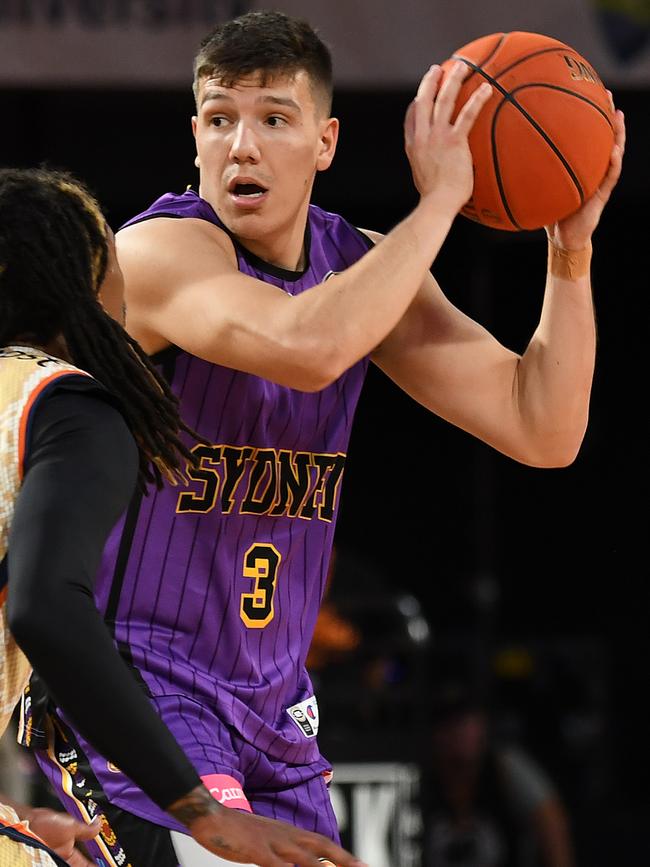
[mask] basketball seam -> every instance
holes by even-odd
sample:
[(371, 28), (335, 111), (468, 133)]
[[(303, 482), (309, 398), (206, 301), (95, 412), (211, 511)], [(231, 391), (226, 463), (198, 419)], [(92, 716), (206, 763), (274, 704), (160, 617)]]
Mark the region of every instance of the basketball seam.
[[(543, 129), (527, 111), (511, 96), (511, 92), (507, 90), (494, 78), (467, 58), (459, 57), (459, 59), (476, 72), (480, 74), (505, 97), (495, 111), (492, 121), (491, 135), (496, 178), (503, 205), (510, 219), (517, 228), (521, 229), (513, 217), (508, 204), (502, 184), (496, 151), (495, 132), (496, 119), (503, 105), (507, 102), (517, 109), (542, 137), (564, 166), (574, 184), (579, 195), (581, 204), (584, 202), (584, 194), (579, 180), (563, 155)], [(516, 89), (522, 89), (525, 85)]]
[[(521, 230), (522, 228), (514, 219), (505, 195), (505, 191), (503, 187), (496, 148), (494, 128), (494, 120), (493, 118), (491, 129), (491, 136), (494, 170), (495, 168), (495, 176), (502, 204), (506, 213), (512, 224), (516, 229)], [(480, 67), (469, 60), (459, 55), (458, 59), (463, 62), (475, 72), (480, 74), (489, 82), (499, 90), (505, 99), (509, 101), (509, 93), (497, 82)]]
[(526, 82), (528, 83), (519, 85), (509, 93), (513, 94), (528, 87), (541, 87), (556, 90), (577, 98), (585, 102), (601, 114), (611, 128), (613, 129), (613, 125), (606, 111), (588, 97), (570, 89), (557, 85), (544, 82)]
[[(481, 67), (490, 61), (494, 56), (509, 34), (507, 33), (502, 33), (500, 38), (497, 43), (485, 57), (481, 59), (477, 65)], [(464, 61), (465, 59), (461, 55), (453, 54), (450, 60), (459, 60)], [(473, 75), (476, 70), (474, 70), (463, 83), (466, 84), (470, 81)]]
[[(522, 114), (542, 137), (560, 160), (574, 184), (579, 195), (581, 205), (584, 201), (584, 194), (580, 182), (572, 168), (562, 153), (542, 127), (521, 107), (517, 101), (508, 99), (507, 102), (511, 102), (513, 106), (517, 107)], [(497, 116), (506, 101), (505, 99), (497, 108), (492, 121), (493, 129), (496, 125)]]
[[(497, 184), (502, 203), (508, 217), (513, 225), (517, 230), (521, 231), (522, 227), (517, 222), (514, 218), (507, 199), (503, 185), (500, 168), (497, 148), (496, 143), (495, 120), (497, 111), (492, 121), (491, 130), (491, 139), (493, 162)], [(502, 101), (501, 105), (505, 104)]]
[(558, 45), (538, 50), (525, 55), (512, 63), (498, 72), (494, 74), (494, 79), (498, 78), (511, 70), (520, 64), (534, 57), (553, 52), (563, 48), (575, 55), (579, 56), (574, 50), (560, 42)]

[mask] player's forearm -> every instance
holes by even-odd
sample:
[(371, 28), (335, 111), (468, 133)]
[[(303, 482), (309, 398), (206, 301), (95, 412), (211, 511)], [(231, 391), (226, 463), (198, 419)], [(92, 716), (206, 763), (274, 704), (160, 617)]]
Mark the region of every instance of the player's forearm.
[[(523, 423), (530, 436), (531, 448), (536, 457), (530, 462), (543, 466), (565, 466), (575, 459), (585, 434), (588, 421), (589, 403), (595, 363), (596, 333), (591, 286), (588, 272), (558, 276), (549, 269), (542, 312), (539, 324), (519, 365), (516, 395)], [(583, 270), (589, 263), (583, 262)]]
[(288, 311), (290, 342), (312, 362), (312, 368), (319, 379), (318, 388), (327, 385), (358, 360), (372, 351), (396, 326), (421, 286), (450, 229), (454, 215), (446, 212), (432, 195), (421, 201), (414, 211), (353, 265), (333, 278), (296, 298)]
[(196, 820), (212, 814), (219, 814), (226, 808), (216, 801), (204, 785), (198, 785), (185, 795), (174, 802), (167, 808), (167, 812), (182, 824), (189, 828)]

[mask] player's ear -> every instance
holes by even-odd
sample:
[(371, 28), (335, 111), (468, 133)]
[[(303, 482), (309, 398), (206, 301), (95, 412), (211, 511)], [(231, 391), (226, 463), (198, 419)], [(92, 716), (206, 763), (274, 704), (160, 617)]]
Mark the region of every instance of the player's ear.
[(334, 156), (338, 139), (339, 127), (339, 119), (331, 117), (321, 121), (321, 127), (319, 141), (319, 147), (317, 157), (317, 170), (322, 171), (329, 168)]
[[(196, 141), (197, 127), (198, 119), (195, 115), (191, 119), (192, 131), (193, 135)], [(200, 167), (200, 163), (198, 153), (197, 154), (194, 161), (196, 168)]]

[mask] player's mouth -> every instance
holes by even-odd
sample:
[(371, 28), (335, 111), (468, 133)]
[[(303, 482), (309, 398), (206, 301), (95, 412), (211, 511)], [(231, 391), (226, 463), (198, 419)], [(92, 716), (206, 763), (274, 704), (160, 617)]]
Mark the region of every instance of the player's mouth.
[(236, 206), (242, 208), (251, 208), (258, 207), (266, 198), (268, 194), (268, 188), (262, 185), (255, 179), (246, 177), (238, 177), (232, 179), (228, 184), (228, 192), (231, 199)]

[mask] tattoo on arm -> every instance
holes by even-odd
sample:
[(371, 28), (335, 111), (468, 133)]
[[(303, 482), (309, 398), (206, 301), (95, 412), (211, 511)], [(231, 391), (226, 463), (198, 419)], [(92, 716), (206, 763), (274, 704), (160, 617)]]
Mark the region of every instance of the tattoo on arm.
[(218, 812), (224, 808), (213, 798), (205, 786), (201, 785), (192, 790), (185, 796), (179, 799), (166, 809), (173, 817), (186, 826), (188, 826), (197, 819)]

